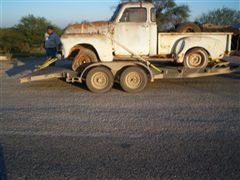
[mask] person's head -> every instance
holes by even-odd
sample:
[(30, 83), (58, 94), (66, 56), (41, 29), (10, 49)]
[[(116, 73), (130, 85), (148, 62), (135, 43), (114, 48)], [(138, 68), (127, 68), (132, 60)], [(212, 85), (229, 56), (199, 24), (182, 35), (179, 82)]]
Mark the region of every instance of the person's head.
[(47, 28), (47, 32), (48, 34), (52, 34), (54, 31), (54, 30), (53, 26), (48, 26)]

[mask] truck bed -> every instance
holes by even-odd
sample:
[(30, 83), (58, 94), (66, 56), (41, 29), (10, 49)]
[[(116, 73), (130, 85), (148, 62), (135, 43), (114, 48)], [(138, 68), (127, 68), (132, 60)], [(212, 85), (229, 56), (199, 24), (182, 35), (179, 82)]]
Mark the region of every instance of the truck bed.
[[(169, 33), (158, 33), (158, 54), (165, 55), (171, 54), (173, 53), (177, 53), (175, 48), (182, 39), (185, 39), (189, 37), (195, 38), (193, 42), (190, 43), (190, 45), (195, 43), (196, 45), (204, 48), (212, 52), (212, 57), (214, 54), (213, 52), (218, 51), (222, 53), (223, 53), (230, 50), (231, 48), (231, 39), (232, 33), (230, 32), (205, 32), (183, 33), (175, 32), (171, 33), (167, 32)], [(219, 43), (216, 44), (212, 44), (211, 40), (213, 39)], [(202, 39), (205, 38), (203, 42), (202, 43)], [(216, 48), (215, 51), (212, 48)], [(219, 57), (213, 57), (215, 58), (213, 59), (217, 58)], [(185, 46), (189, 46), (189, 43), (188, 45)]]

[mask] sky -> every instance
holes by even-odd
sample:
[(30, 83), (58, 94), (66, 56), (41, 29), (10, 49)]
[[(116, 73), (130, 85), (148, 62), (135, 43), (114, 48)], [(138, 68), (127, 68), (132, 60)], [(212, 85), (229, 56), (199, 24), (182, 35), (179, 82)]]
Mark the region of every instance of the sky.
[[(35, 16), (39, 16), (44, 17), (49, 20), (53, 23), (63, 28), (70, 23), (80, 22), (84, 20), (90, 21), (101, 20), (108, 20), (111, 16), (114, 10), (114, 7), (116, 7), (120, 0), (0, 0), (0, 10), (1, 20), (0, 27), (9, 27), (13, 26), (19, 22), (22, 16), (25, 16), (31, 14)], [(234, 8), (232, 9), (240, 10), (240, 0), (174, 0), (178, 4), (185, 4), (189, 6), (191, 11), (191, 15), (190, 20), (193, 21), (202, 14), (214, 9), (225, 7)]]

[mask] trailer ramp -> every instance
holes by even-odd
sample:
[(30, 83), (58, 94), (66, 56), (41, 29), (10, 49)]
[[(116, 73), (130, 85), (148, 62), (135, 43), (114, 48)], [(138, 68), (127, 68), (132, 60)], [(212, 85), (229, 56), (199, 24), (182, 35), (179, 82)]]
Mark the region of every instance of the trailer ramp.
[(73, 76), (77, 76), (77, 72), (75, 72), (69, 68), (65, 67), (51, 67), (50, 65), (50, 67), (43, 69), (40, 71), (31, 73), (27, 75), (20, 78), (20, 82), (23, 83), (31, 82), (36, 81), (40, 81), (52, 79), (61, 78), (66, 78), (70, 73)]

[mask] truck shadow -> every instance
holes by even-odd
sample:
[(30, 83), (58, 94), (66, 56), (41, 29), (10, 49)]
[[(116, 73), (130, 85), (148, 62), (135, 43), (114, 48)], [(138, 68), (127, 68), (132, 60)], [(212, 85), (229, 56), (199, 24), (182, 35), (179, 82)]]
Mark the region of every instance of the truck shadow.
[[(80, 83), (74, 82), (76, 83), (72, 83), (73, 86), (79, 88), (80, 88), (85, 91), (88, 92), (90, 92), (86, 85), (86, 83), (82, 82), (84, 83)], [(114, 91), (123, 92), (122, 88), (121, 88), (120, 84), (116, 83), (115, 82), (112, 89), (114, 89)], [(65, 82), (65, 79), (61, 79), (61, 80)]]
[(236, 72), (234, 73), (222, 75), (218, 75), (218, 77), (227, 78), (229, 79), (240, 80), (240, 72)]
[[(31, 58), (19, 58), (15, 59), (10, 62), (10, 65), (12, 65), (12, 67), (6, 71), (6, 74), (10, 77), (18, 75), (25, 75), (30, 73), (34, 70), (36, 65), (40, 65), (47, 59), (44, 57), (40, 57), (34, 58), (35, 57)], [(62, 67), (63, 66), (69, 66), (72, 62), (68, 60), (61, 60), (56, 62), (56, 66)]]
[(0, 179), (3, 180), (7, 180), (8, 179), (7, 176), (7, 169), (6, 168), (4, 154), (3, 149), (1, 143), (0, 146)]
[(14, 59), (9, 63), (13, 66), (11, 68), (6, 71), (6, 74), (10, 77), (23, 74), (27, 72), (29, 72), (34, 69), (35, 66), (41, 64), (44, 60), (44, 58), (16, 58), (18, 59)]
[[(78, 83), (76, 82), (71, 84), (74, 85), (72, 86), (83, 89), (85, 91), (89, 91), (85, 83)], [(67, 83), (65, 80), (66, 79), (60, 79), (63, 81)]]

